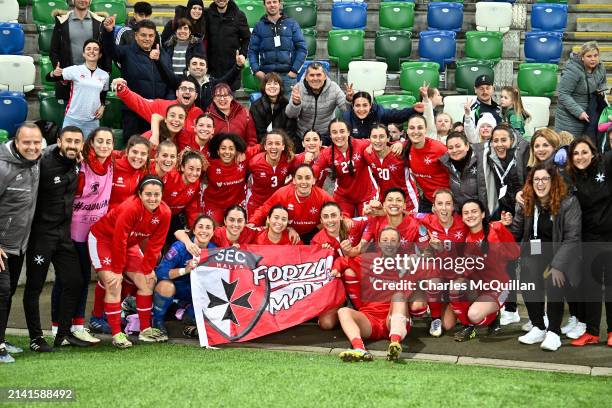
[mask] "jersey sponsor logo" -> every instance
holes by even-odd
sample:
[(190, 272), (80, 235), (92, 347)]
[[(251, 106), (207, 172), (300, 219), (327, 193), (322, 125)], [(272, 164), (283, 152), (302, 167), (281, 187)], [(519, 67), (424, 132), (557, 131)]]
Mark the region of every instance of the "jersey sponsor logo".
[(97, 193), (98, 190), (100, 185), (99, 182), (93, 182), (90, 187), (91, 193)]
[(59, 176), (55, 176), (53, 180), (54, 185), (55, 184), (57, 184), (61, 183), (61, 178)]

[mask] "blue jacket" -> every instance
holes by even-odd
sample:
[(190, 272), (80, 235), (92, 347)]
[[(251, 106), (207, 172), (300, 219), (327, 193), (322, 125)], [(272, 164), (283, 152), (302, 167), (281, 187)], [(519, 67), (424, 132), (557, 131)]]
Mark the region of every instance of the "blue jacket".
[[(252, 30), (248, 53), (248, 57), (251, 69), (253, 73), (260, 71), (265, 73), (274, 72), (281, 74), (285, 74), (291, 71), (297, 74), (306, 59), (307, 53), (307, 47), (300, 26), (294, 19), (281, 15), (275, 25), (264, 15)], [(276, 35), (280, 36), (280, 46), (275, 48), (274, 39)]]
[[(184, 243), (180, 241), (175, 241), (160, 262), (155, 270), (158, 280), (171, 280), (169, 274), (171, 269), (184, 268), (193, 257), (186, 248)], [(190, 282), (190, 276), (189, 274), (176, 278), (175, 281), (182, 281), (188, 283)], [(209, 243), (208, 248), (215, 248), (215, 244)]]
[(407, 121), (409, 117), (415, 113), (414, 108), (396, 109), (387, 109), (375, 103), (373, 103), (369, 114), (363, 119), (359, 119), (354, 112), (354, 110), (346, 111), (343, 115), (344, 121), (350, 125), (352, 129), (352, 137), (359, 139), (365, 139), (369, 138), (371, 129), (374, 124), (382, 124), (387, 125), (390, 123), (402, 123)]

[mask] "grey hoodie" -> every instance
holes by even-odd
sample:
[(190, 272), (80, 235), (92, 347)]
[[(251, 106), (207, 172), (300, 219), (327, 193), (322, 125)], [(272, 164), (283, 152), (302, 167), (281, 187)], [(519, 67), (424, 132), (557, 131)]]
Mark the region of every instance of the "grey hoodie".
[(39, 180), (39, 160), (29, 161), (14, 153), (13, 140), (0, 145), (0, 209), (0, 246), (7, 254), (18, 255), (26, 249), (36, 205)]

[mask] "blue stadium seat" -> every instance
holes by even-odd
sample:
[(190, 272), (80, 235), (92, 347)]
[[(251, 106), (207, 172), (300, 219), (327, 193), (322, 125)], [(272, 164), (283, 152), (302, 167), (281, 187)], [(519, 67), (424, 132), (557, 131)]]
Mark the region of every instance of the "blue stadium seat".
[(437, 2), (434, 3), (429, 3), (427, 16), (428, 30), (446, 30), (458, 32), (461, 31), (463, 20), (463, 3)]
[(249, 95), (249, 103), (252, 104), (263, 96), (262, 95), (260, 92), (254, 92)]
[(430, 61), (437, 62), (440, 66), (440, 71), (444, 71), (447, 64), (454, 62), (456, 54), (456, 33), (453, 31), (422, 31), (420, 35), (418, 50), (419, 57), (421, 61)]
[(568, 8), (567, 4), (549, 4), (544, 3), (540, 4), (536, 4), (532, 5), (531, 20), (531, 31), (555, 31), (562, 32), (566, 29), (568, 14)]
[(22, 55), (25, 43), (25, 35), (19, 23), (0, 23), (0, 55)]
[(331, 13), (332, 27), (334, 29), (359, 29), (363, 30), (366, 28), (367, 20), (367, 4), (354, 2), (354, 3), (339, 2), (333, 4)]
[[(299, 72), (297, 78), (296, 76), (296, 81), (299, 82), (303, 76), (307, 68), (311, 63), (315, 61), (309, 60), (306, 60), (303, 65)], [(330, 62), (326, 60), (316, 60), (316, 63), (317, 62), (321, 64), (326, 72), (328, 76), (330, 72)]]
[(526, 62), (551, 63), (558, 63), (561, 57), (563, 46), (563, 33), (557, 32), (525, 32), (524, 52)]
[(26, 120), (28, 112), (28, 105), (24, 94), (19, 92), (4, 91), (0, 91), (0, 106), (2, 107), (0, 110), (0, 129), (4, 129), (13, 137), (18, 127)]

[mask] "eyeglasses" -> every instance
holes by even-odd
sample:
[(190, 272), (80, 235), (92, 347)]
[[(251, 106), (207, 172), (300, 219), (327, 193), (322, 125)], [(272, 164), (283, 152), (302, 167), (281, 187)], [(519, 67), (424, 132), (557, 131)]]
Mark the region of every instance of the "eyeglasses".
[(195, 93), (196, 91), (196, 89), (191, 87), (187, 87), (183, 86), (179, 87), (179, 89), (180, 92), (184, 92)]
[(534, 178), (533, 181), (534, 184), (538, 184), (543, 183), (543, 184), (547, 183), (551, 181), (551, 177), (549, 176), (545, 177), (539, 178)]
[(221, 99), (227, 98), (231, 98), (231, 95), (227, 94), (218, 94), (213, 96), (216, 98)]

